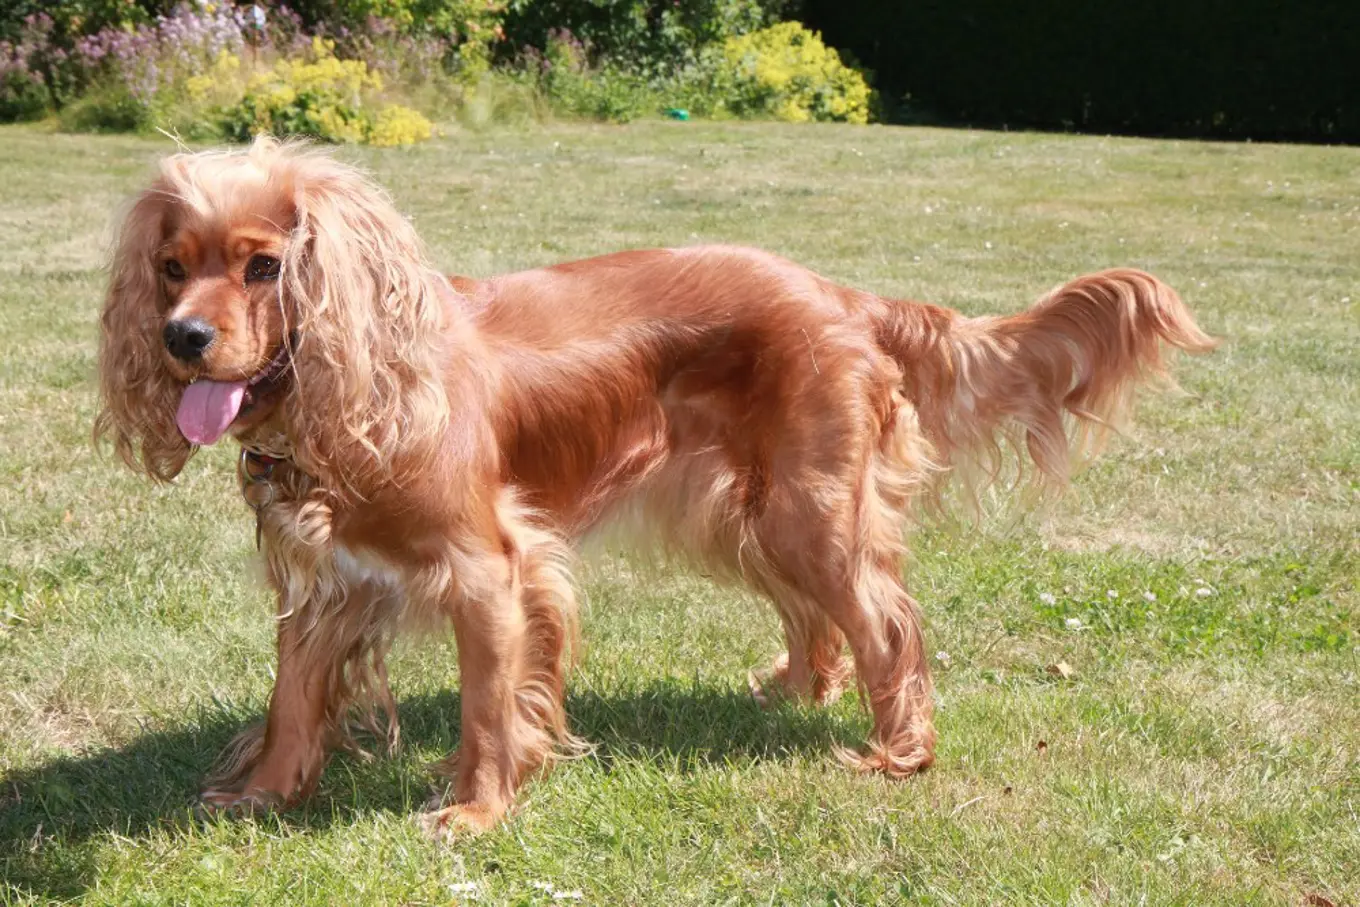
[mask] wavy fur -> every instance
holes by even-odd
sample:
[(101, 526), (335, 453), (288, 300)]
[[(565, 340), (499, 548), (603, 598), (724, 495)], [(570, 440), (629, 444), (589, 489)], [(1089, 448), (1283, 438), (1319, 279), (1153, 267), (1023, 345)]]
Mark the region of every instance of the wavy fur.
[(168, 203), (164, 190), (154, 187), (141, 195), (125, 217), (111, 265), (109, 284), (102, 313), (98, 361), (99, 365), (101, 408), (95, 420), (95, 438), (110, 437), (122, 461), (160, 481), (168, 481), (179, 474), (193, 450), (177, 429), (174, 416), (181, 388), (164, 366), (164, 353), (159, 331), (162, 323), (158, 303), (162, 297), (155, 256), (164, 237)]
[(290, 181), (298, 217), (284, 263), (285, 291), (293, 301), (299, 344), (294, 355), (296, 400), (288, 407), (289, 433), (299, 459), (328, 484), (352, 490), (361, 497), (406, 470), (420, 470), (429, 462), (448, 425), (449, 407), (440, 378), (440, 360), (446, 342), (442, 277), (426, 263), (423, 247), (410, 222), (398, 215), (384, 192), (368, 181), (354, 179), (352, 170), (319, 153), (299, 154), (266, 145), (264, 153), (287, 163), (282, 177)]
[(1200, 330), (1176, 292), (1150, 274), (1131, 269), (1114, 269), (1080, 277), (1050, 292), (1026, 311), (1007, 317), (966, 318), (936, 307), (881, 306), (876, 317), (879, 340), (905, 369), (907, 392), (920, 413), (922, 429), (940, 466), (952, 469), (982, 463), (984, 485), (1001, 471), (1005, 441), (1028, 457), (1034, 482), (1060, 489), (1083, 460), (1099, 452), (1110, 435), (1131, 417), (1133, 392), (1141, 382), (1170, 382), (1165, 347), (1204, 354), (1218, 343)]

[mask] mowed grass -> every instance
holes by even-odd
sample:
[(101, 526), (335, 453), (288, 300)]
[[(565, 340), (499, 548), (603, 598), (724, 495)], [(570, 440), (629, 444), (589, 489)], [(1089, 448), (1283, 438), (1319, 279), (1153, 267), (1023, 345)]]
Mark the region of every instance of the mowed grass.
[(1360, 904), (1360, 247), (1360, 149), (1219, 144), (911, 129), (647, 123), (624, 128), (572, 126), (454, 135), (414, 151), (341, 151), (377, 173), (447, 270), (480, 276), (628, 247), (718, 241), (763, 245), (855, 286), (980, 312), (1013, 312), (1072, 275), (1118, 264), (1146, 267), (1180, 289), (1206, 328), (1227, 341), (1214, 356), (1180, 362), (1181, 395), (1145, 396), (1137, 425), (1048, 510), (1029, 516), (999, 504), (977, 524), (926, 526), (916, 534), (908, 581), (927, 611), (939, 698), (937, 767), (903, 784), (849, 774), (831, 755), (834, 744), (858, 745), (870, 726), (855, 694), (825, 712), (785, 705), (763, 713), (747, 697), (744, 675), (782, 649), (777, 620), (765, 604), (678, 568), (648, 572), (609, 555), (581, 569), (585, 656), (569, 687), (573, 726), (599, 748), (525, 788), (517, 815), (497, 832), (443, 846), (424, 840), (412, 818), (432, 790), (426, 765), (458, 744), (458, 670), (451, 639), (406, 642), (392, 665), (407, 746), (392, 760), (333, 759), (314, 801), (283, 816), (203, 823), (190, 814), (198, 779), (233, 733), (262, 714), (272, 682), (271, 605), (253, 570), (252, 521), (236, 490), (230, 448), (207, 450), (172, 487), (153, 488), (90, 447), (96, 326), (110, 216), (169, 142), (0, 131), (0, 901), (83, 899), (95, 903), (569, 903), (563, 891), (595, 904)]

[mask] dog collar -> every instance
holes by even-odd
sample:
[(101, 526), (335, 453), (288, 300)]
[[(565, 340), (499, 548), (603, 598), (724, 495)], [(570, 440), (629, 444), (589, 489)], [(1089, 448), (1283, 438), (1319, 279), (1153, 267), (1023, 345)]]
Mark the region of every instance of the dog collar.
[(242, 463), (253, 481), (267, 480), (272, 474), (273, 469), (278, 463), (283, 462), (282, 458), (265, 454), (243, 446), (241, 451)]

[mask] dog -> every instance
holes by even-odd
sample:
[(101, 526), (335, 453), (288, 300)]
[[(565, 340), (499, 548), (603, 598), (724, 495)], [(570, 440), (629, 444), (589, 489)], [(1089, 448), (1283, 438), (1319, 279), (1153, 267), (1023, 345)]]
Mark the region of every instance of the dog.
[(1206, 351), (1215, 346), (1171, 288), (1140, 270), (1110, 270), (1073, 279), (1016, 316), (968, 318), (948, 309), (851, 290), (765, 251), (719, 246), (630, 251), (482, 280), (444, 276), (431, 265), (415, 230), (369, 177), (310, 146), (261, 138), (245, 149), (170, 155), (122, 220), (103, 309), (99, 362), (101, 405), (95, 429), (133, 469), (170, 482), (198, 448), (229, 437), (242, 447), (239, 471), (277, 601), (277, 674), (265, 721), (234, 740), (200, 797), (210, 810), (286, 809), (310, 794), (334, 749), (355, 746), (355, 716), (395, 747), (398, 728), (383, 657), (400, 627), (453, 625), (461, 673), (460, 749), (436, 767), (453, 783), (424, 819), (434, 834), (484, 830), (504, 818), (524, 780), (584, 744), (568, 730), (562, 699), (577, 618), (569, 565), (577, 543), (613, 519), (638, 518), (658, 547), (767, 596), (781, 618), (788, 651), (753, 679), (753, 692), (828, 704), (854, 676), (874, 721), (866, 748), (839, 754), (853, 766), (900, 779), (933, 763), (932, 693), (920, 609), (903, 585), (904, 534), (912, 511), (966, 463), (994, 464), (1009, 438), (1041, 485), (1063, 485), (1073, 464), (1125, 416), (1136, 384), (1165, 374), (1169, 350)]

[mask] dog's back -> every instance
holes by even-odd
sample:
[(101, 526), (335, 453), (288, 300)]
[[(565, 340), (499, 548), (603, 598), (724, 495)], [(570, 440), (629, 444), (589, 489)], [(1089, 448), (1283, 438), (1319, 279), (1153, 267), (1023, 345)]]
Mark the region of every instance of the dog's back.
[(714, 531), (764, 511), (773, 486), (785, 481), (798, 485), (817, 483), (824, 474), (852, 474), (862, 467), (860, 447), (879, 439), (895, 408), (893, 396), (901, 381), (900, 369), (876, 342), (855, 295), (794, 264), (757, 250), (705, 246), (697, 249), (634, 251), (495, 278), (466, 288), (479, 330), (500, 368), (501, 440), (509, 475), (528, 490), (530, 501), (553, 512), (573, 536), (585, 533), (630, 496), (644, 488), (672, 538), (689, 537), (709, 548)]

